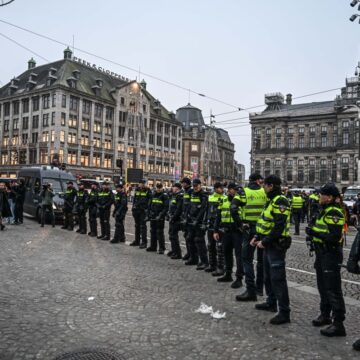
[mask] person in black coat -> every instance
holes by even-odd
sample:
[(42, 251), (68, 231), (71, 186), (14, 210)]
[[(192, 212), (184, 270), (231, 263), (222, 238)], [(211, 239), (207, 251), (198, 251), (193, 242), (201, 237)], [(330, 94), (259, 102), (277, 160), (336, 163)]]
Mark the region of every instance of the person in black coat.
[(2, 222), (4, 218), (10, 217), (11, 216), (11, 212), (7, 197), (7, 193), (5, 183), (1, 182), (0, 183), (0, 228), (1, 232), (5, 227)]

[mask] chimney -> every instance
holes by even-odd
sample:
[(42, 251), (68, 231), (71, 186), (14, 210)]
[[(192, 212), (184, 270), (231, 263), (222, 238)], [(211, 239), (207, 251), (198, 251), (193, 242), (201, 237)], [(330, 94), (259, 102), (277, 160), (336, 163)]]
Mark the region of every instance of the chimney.
[(32, 57), (28, 62), (28, 70), (32, 69), (36, 67), (36, 63), (34, 59)]
[(71, 61), (72, 57), (72, 52), (68, 46), (64, 51), (64, 59), (70, 59)]
[(292, 105), (292, 94), (287, 94), (286, 97), (286, 104), (288, 105)]

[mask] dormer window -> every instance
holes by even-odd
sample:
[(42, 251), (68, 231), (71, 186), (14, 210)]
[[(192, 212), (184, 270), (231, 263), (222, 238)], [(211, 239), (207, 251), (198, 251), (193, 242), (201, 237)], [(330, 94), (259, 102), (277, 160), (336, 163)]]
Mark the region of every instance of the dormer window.
[(97, 96), (101, 96), (100, 95), (101, 88), (97, 85), (93, 85), (92, 87), (92, 91), (93, 90), (95, 95)]
[(78, 80), (80, 79), (80, 71), (79, 70), (75, 70), (72, 72), (74, 77), (75, 78)]
[(103, 88), (103, 80), (101, 79), (96, 79), (96, 85), (101, 88), (102, 86)]
[(69, 87), (74, 88), (76, 88), (77, 79), (73, 77), (71, 77), (67, 79), (67, 84), (68, 82)]

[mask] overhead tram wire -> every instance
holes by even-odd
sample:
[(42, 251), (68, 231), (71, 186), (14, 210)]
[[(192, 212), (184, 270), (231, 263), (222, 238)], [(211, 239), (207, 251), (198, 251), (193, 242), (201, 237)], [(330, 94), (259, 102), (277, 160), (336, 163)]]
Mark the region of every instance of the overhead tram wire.
[[(156, 76), (143, 72), (141, 73), (148, 77), (158, 81), (175, 87), (185, 91), (208, 99), (237, 109), (237, 111), (244, 111), (241, 107), (237, 106), (216, 98), (208, 96), (200, 92), (187, 88), (183, 86), (167, 80), (162, 79)], [(48, 40), (64, 46), (68, 46), (69, 45), (61, 41), (39, 33), (1, 19), (0, 20), (1, 23), (11, 26), (34, 35)], [(138, 73), (138, 69), (133, 68), (126, 65), (121, 64), (117, 62), (95, 54), (85, 50), (76, 47), (72, 47), (76, 50), (82, 53), (86, 54), (118, 66), (126, 69), (133, 72)]]

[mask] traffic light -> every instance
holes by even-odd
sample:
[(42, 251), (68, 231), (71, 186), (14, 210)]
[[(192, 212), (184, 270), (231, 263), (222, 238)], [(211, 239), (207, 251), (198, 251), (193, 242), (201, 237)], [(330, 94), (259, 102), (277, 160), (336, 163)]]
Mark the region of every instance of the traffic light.
[(120, 168), (122, 168), (123, 162), (123, 160), (121, 159), (117, 159), (116, 162), (116, 166)]

